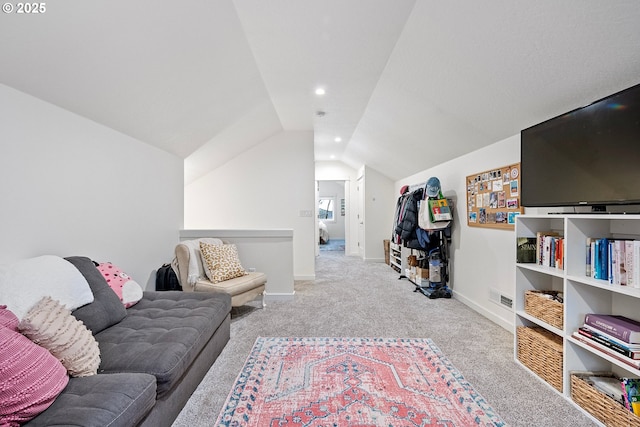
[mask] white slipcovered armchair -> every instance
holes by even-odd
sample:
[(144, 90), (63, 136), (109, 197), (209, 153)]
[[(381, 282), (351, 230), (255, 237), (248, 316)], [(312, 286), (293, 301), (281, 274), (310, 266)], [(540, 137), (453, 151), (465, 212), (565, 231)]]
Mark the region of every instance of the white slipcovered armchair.
[[(232, 306), (236, 307), (241, 306), (261, 295), (263, 308), (265, 306), (264, 293), (267, 280), (266, 274), (259, 272), (246, 272), (240, 276), (218, 281), (212, 281), (208, 275), (208, 267), (213, 267), (209, 258), (203, 259), (200, 242), (213, 246), (213, 249), (218, 249), (214, 246), (232, 246), (232, 245), (219, 239), (211, 238), (202, 238), (180, 242), (175, 249), (175, 255), (174, 266), (178, 273), (178, 277), (184, 292), (216, 292), (229, 294), (232, 298)], [(234, 245), (230, 250), (235, 251)]]

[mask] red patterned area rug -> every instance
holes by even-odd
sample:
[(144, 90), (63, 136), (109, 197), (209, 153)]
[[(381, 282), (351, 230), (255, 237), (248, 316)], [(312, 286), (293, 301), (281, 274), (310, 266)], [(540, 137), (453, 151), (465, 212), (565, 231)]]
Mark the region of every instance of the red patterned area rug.
[(370, 427), (377, 426), (431, 426), (435, 427), (472, 426), (506, 426), (504, 422), (451, 364), (430, 339), (340, 338), (259, 338), (256, 342), (226, 401), (215, 426), (311, 426), (315, 427), (344, 426)]

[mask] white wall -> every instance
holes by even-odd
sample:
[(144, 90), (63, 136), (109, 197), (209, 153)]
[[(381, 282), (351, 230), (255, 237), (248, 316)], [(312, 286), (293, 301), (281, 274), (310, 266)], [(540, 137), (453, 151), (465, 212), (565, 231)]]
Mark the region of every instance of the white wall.
[(87, 256), (97, 261), (114, 262), (144, 287), (155, 289), (154, 269), (171, 260), (183, 217), (183, 160), (177, 157), (6, 86), (0, 84), (0, 201), (0, 263), (45, 254), (64, 256), (78, 255)]
[(364, 207), (365, 241), (364, 260), (370, 262), (384, 262), (385, 258), (383, 241), (390, 239), (396, 204), (396, 200), (394, 197), (394, 184), (389, 178), (372, 168), (365, 166), (363, 170), (364, 176)]
[[(314, 217), (315, 207), (313, 135), (312, 131), (291, 131), (280, 133), (268, 139), (200, 178), (185, 187), (184, 229), (293, 229), (294, 275), (295, 280), (315, 279), (315, 228), (317, 223)], [(311, 212), (310, 216), (303, 216), (303, 211)]]
[(455, 202), (451, 263), (451, 284), (456, 298), (507, 329), (512, 331), (513, 323), (513, 312), (490, 301), (488, 290), (492, 287), (507, 295), (514, 297), (515, 263), (515, 254), (514, 231), (508, 230), (468, 227), (466, 217), (466, 176), (518, 162), (520, 161), (520, 135), (518, 134), (484, 148), (395, 182), (396, 195), (402, 186), (425, 182), (430, 176), (437, 176), (440, 180), (444, 195)]

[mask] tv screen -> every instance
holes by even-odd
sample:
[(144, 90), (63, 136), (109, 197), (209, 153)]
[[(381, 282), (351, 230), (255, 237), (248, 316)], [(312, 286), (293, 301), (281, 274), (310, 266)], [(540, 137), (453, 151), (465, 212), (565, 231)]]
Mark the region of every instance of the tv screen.
[(589, 206), (601, 206), (621, 204), (640, 204), (640, 84), (595, 102), (521, 131), (521, 204), (526, 207)]

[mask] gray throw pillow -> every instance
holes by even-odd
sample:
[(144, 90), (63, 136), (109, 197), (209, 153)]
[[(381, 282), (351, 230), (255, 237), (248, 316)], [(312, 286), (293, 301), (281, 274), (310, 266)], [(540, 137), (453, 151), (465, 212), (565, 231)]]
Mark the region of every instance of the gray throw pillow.
[(72, 313), (77, 319), (82, 321), (85, 325), (94, 335), (110, 326), (119, 322), (127, 315), (126, 310), (116, 293), (111, 289), (102, 275), (96, 267), (92, 260), (86, 257), (79, 256), (65, 257), (65, 259), (75, 266), (81, 273), (89, 284), (95, 300), (91, 303), (78, 308)]

